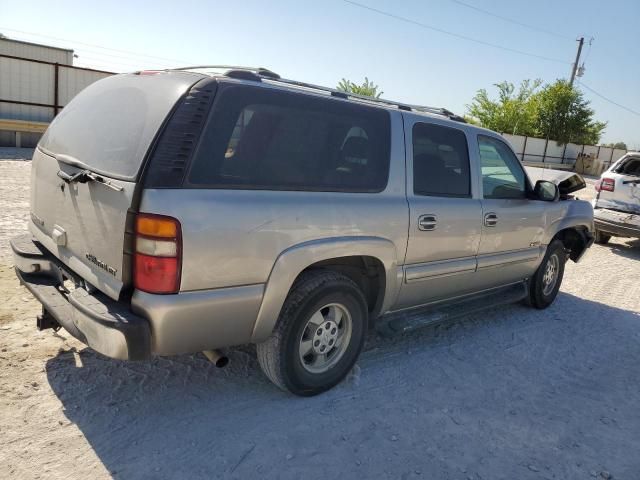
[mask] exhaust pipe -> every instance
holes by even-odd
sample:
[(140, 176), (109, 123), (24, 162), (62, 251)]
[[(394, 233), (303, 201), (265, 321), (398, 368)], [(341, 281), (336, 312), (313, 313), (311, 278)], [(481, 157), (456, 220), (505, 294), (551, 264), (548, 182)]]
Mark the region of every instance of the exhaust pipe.
[(225, 355), (219, 350), (206, 350), (202, 353), (218, 368), (222, 368), (226, 366), (229, 362), (229, 358)]

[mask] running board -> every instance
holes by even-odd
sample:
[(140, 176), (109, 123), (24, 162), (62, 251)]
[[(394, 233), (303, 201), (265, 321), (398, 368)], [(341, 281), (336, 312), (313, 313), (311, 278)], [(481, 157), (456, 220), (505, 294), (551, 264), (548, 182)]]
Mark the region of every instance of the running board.
[(376, 321), (376, 329), (382, 336), (392, 336), (408, 332), (431, 325), (448, 321), (500, 305), (515, 303), (526, 298), (529, 294), (527, 281), (520, 283), (471, 295), (461, 298), (436, 304), (388, 314)]

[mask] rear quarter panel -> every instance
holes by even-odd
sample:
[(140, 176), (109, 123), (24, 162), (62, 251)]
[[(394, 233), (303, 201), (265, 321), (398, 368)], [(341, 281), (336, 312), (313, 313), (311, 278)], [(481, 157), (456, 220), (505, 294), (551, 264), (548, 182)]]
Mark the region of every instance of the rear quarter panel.
[(404, 136), (400, 112), (390, 112), (392, 129), (390, 169), (387, 186), (382, 193), (360, 193), (205, 189), (150, 189), (143, 192), (139, 211), (169, 215), (178, 219), (182, 227), (183, 249), (181, 291), (187, 291), (266, 283), (277, 259), (284, 251), (302, 243), (323, 239), (350, 237), (376, 237), (390, 242), (394, 246), (399, 263), (403, 263), (406, 251), (408, 222), (408, 208), (405, 193), (405, 175)]

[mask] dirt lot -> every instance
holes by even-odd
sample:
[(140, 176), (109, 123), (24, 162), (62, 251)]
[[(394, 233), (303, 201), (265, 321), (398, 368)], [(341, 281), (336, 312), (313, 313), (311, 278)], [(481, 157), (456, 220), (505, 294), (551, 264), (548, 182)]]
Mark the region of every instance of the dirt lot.
[(553, 479), (640, 479), (640, 241), (613, 241), (608, 247), (594, 246), (581, 264), (568, 264), (561, 293), (553, 307), (540, 312), (517, 305), (498, 308), (452, 325), (435, 327), (392, 340), (373, 335), (350, 379), (328, 393), (308, 400), (291, 397), (273, 388), (263, 376), (250, 349), (232, 350), (230, 367), (218, 370), (199, 355), (132, 363), (116, 362), (97, 355), (61, 331), (37, 333), (35, 323), (38, 305), (13, 277), (7, 239), (24, 228), (27, 219), (29, 162), (0, 160), (0, 454), (0, 478), (129, 478), (308, 478)]

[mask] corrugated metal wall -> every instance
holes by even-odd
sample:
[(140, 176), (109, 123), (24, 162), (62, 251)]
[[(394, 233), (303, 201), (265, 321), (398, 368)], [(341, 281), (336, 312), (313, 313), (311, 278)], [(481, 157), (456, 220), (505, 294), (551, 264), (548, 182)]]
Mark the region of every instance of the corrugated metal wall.
[[(57, 65), (43, 60), (21, 59), (9, 58), (0, 56), (0, 119), (26, 120), (40, 122), (50, 122), (55, 115), (56, 97), (56, 69), (58, 70), (57, 95), (58, 111), (62, 108), (78, 93), (87, 86), (100, 79), (108, 76), (113, 73), (62, 65)], [(15, 132), (0, 131), (0, 146), (15, 146)], [(22, 133), (22, 145), (26, 147), (32, 147), (36, 145), (41, 135), (33, 133)], [(10, 102), (20, 102), (39, 105), (16, 104)]]
[(65, 106), (79, 92), (92, 83), (110, 75), (108, 73), (65, 67), (60, 66), (59, 70), (58, 101), (61, 106)]
[(4, 39), (0, 38), (0, 54), (26, 58), (43, 61), (68, 65), (73, 65), (73, 51), (42, 45), (8, 39)]

